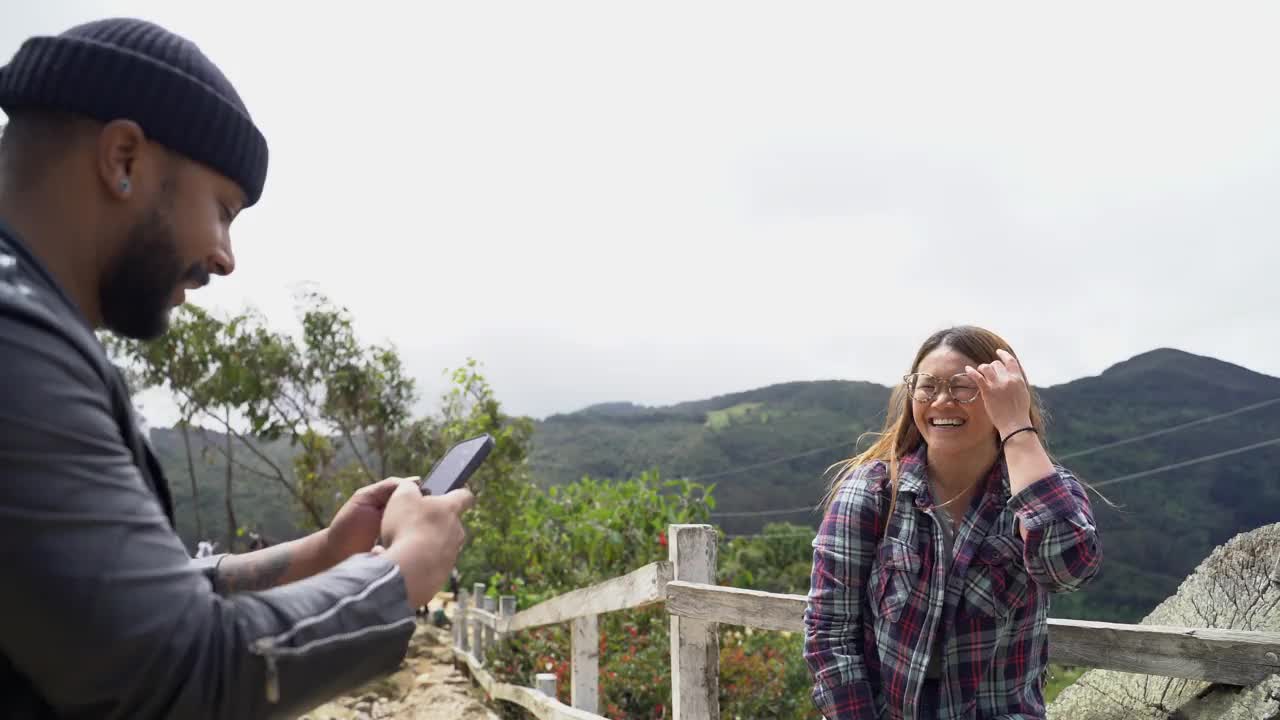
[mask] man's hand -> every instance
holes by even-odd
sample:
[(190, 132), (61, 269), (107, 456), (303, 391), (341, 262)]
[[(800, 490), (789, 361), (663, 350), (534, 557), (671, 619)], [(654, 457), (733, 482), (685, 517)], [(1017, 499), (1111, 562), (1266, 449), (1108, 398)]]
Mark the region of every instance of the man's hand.
[(330, 566), (338, 564), (356, 554), (371, 551), (378, 539), (385, 509), (388, 501), (402, 480), (417, 482), (416, 478), (390, 478), (357, 490), (337, 512), (325, 533), (324, 553), (329, 559)]
[(264, 590), (293, 582), (326, 571), (354, 555), (364, 552), (381, 552), (381, 548), (375, 548), (387, 501), (402, 482), (416, 487), (416, 479), (390, 478), (357, 490), (335, 515), (329, 527), (301, 538), (256, 551), (228, 556), (216, 567), (215, 587), (223, 593)]
[(412, 480), (401, 480), (395, 489), (383, 512), (381, 534), (387, 546), (384, 556), (397, 564), (404, 576), (411, 606), (425, 606), (444, 585), (465, 539), (460, 515), (474, 505), (475, 499), (469, 490), (459, 489), (438, 497), (423, 496), (417, 482)]

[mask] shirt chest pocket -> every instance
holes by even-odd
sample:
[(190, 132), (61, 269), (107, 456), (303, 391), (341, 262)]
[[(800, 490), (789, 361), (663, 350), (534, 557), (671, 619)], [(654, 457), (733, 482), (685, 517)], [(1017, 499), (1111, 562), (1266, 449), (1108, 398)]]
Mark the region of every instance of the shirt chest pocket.
[(895, 538), (886, 538), (881, 544), (877, 552), (878, 571), (875, 575), (875, 606), (878, 610), (879, 617), (889, 622), (897, 622), (909, 600), (919, 578), (921, 561), (918, 553), (905, 543)]
[(1027, 603), (1030, 593), (1030, 578), (1024, 566), (1021, 543), (1009, 536), (994, 535), (986, 538), (978, 548), (968, 570), (964, 592), (964, 596), (969, 613), (1003, 620), (1013, 611)]

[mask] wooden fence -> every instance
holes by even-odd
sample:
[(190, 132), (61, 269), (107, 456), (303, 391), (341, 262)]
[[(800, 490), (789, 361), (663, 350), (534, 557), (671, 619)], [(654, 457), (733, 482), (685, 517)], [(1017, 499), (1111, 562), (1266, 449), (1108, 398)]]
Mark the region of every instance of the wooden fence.
[[(485, 585), (476, 584), (472, 594), (459, 593), (453, 624), (453, 650), (456, 663), (467, 668), (491, 698), (517, 703), (542, 720), (600, 720), (598, 681), (599, 656), (598, 621), (600, 614), (664, 603), (671, 616), (672, 717), (676, 720), (719, 718), (719, 623), (769, 630), (802, 632), (806, 597), (715, 585), (717, 534), (710, 525), (673, 525), (669, 527), (669, 561), (650, 564), (621, 577), (569, 592), (517, 613), (515, 597), (485, 598)], [(1203, 681), (1236, 686), (1251, 686), (1280, 671), (1280, 633), (1270, 633), (1050, 619), (1050, 661), (1062, 664)], [(555, 674), (538, 674), (535, 689), (497, 682), (483, 666), (484, 652), (505, 634), (558, 623), (572, 623), (571, 705), (558, 702)]]

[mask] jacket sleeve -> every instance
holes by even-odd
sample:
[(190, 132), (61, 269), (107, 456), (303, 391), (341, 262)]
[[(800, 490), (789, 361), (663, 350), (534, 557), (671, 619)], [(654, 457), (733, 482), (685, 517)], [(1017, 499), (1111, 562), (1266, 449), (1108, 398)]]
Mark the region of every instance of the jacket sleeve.
[(219, 597), (198, 565), (193, 563), (135, 465), (110, 411), (106, 384), (87, 359), (54, 331), (0, 313), (0, 562), (5, 574), (0, 587), (0, 651), (60, 716), (106, 718), (233, 718), (294, 717), (340, 693), (395, 669), (403, 658), (415, 623), (397, 567), (380, 556), (358, 555), (323, 574), (265, 592)]
[(881, 496), (868, 479), (865, 466), (844, 481), (827, 510), (815, 539), (810, 589), (805, 614), (804, 658), (814, 679), (813, 701), (824, 717), (834, 720), (851, 720), (877, 717), (877, 705), (864, 658), (862, 605), (865, 586), (878, 544), (877, 525), (881, 510)]
[(1102, 552), (1089, 500), (1080, 482), (1066, 469), (1058, 467), (1055, 473), (1033, 483), (1011, 498), (1009, 505), (1027, 532), (1024, 545), (1024, 561), (1031, 578), (1050, 592), (1057, 593), (1076, 591), (1087, 585), (1097, 574), (1101, 566)]

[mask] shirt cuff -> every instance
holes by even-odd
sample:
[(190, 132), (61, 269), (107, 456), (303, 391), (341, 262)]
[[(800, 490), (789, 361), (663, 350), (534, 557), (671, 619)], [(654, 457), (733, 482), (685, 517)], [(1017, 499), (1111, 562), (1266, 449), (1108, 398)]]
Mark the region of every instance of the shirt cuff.
[(1079, 502), (1070, 484), (1061, 473), (1056, 472), (1032, 483), (1010, 499), (1008, 504), (1027, 530), (1032, 530), (1056, 521), (1074, 517), (1079, 511)]
[(190, 565), (204, 575), (216, 589), (216, 580), (218, 568), (221, 561), (227, 557), (230, 553), (224, 553), (201, 558), (194, 558), (190, 560)]

